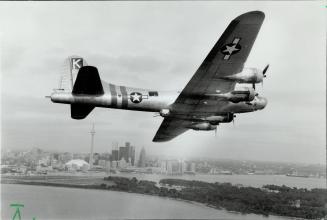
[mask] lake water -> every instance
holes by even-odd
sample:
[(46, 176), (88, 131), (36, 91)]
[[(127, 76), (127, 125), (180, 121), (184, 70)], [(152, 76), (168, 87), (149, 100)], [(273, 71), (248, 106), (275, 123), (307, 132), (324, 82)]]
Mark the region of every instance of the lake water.
[(202, 174), (190, 175), (174, 176), (151, 174), (141, 174), (123, 173), (112, 175), (114, 176), (135, 177), (140, 180), (149, 180), (158, 182), (161, 179), (168, 178), (172, 178), (190, 180), (195, 180), (214, 183), (214, 182), (218, 182), (222, 183), (227, 182), (233, 184), (241, 184), (245, 186), (261, 187), (268, 184), (279, 185), (279, 186), (284, 185), (291, 187), (304, 188), (310, 189), (315, 188), (326, 188), (326, 179), (320, 178), (310, 178), (294, 177), (290, 177), (283, 175), (214, 175)]
[(228, 219), (279, 220), (288, 218), (277, 217), (273, 216), (267, 217), (252, 214), (244, 215), (229, 212), (208, 207), (201, 204), (175, 200), (167, 198), (129, 193), (99, 190), (68, 188), (59, 187), (37, 186), (6, 184), (1, 184), (1, 219), (12, 219), (15, 210), (9, 204), (16, 203), (24, 204), (24, 208), (21, 208), (22, 220), (32, 219), (34, 216), (36, 220), (55, 219), (101, 219), (162, 218), (177, 218)]

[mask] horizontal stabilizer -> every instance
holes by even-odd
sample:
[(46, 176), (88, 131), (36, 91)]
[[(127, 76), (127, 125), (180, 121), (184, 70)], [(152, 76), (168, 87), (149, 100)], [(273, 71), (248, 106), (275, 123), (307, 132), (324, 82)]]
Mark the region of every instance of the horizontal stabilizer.
[(100, 95), (104, 94), (104, 93), (100, 77), (97, 68), (92, 66), (84, 66), (79, 69), (79, 71), (76, 80), (73, 87), (72, 94), (77, 95)]
[(84, 119), (95, 107), (90, 105), (80, 104), (71, 104), (71, 117), (74, 119)]

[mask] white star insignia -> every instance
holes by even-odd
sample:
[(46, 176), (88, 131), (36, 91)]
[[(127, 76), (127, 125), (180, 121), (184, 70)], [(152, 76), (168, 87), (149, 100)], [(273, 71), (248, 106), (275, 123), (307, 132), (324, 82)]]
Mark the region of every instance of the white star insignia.
[(137, 92), (133, 92), (130, 94), (130, 98), (131, 102), (136, 103), (136, 104), (141, 102), (143, 98), (143, 95), (141, 93)]
[(227, 46), (226, 44), (226, 49), (222, 52), (227, 52), (231, 55), (234, 51), (237, 51), (241, 49), (236, 48), (236, 44), (233, 44), (233, 46)]
[(228, 60), (230, 57), (232, 55), (240, 51), (241, 49), (241, 45), (239, 43), (241, 39), (239, 38), (234, 38), (233, 42), (225, 45), (221, 48), (221, 54), (222, 52), (225, 56), (223, 58), (224, 60)]
[(140, 100), (141, 96), (136, 93), (135, 93), (131, 95), (132, 99), (133, 102), (138, 101), (136, 102), (140, 102)]

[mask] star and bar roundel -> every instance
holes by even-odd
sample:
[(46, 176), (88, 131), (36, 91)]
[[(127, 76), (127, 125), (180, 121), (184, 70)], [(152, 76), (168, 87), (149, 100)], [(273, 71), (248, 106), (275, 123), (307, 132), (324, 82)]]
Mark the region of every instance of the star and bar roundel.
[(136, 103), (136, 104), (142, 102), (143, 99), (147, 99), (149, 97), (146, 95), (142, 95), (142, 93), (138, 92), (133, 92), (130, 94), (130, 98), (131, 102)]
[(238, 53), (241, 49), (241, 44), (240, 46), (239, 41), (242, 39), (240, 38), (234, 38), (233, 42), (228, 44), (225, 44), (221, 49), (221, 53), (225, 55), (223, 58), (224, 60), (228, 60), (231, 56), (232, 55)]

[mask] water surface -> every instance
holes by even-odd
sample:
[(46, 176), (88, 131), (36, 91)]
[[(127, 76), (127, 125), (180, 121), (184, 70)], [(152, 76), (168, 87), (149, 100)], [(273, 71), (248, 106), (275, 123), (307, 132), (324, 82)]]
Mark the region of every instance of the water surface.
[(15, 210), (9, 206), (13, 203), (24, 204), (24, 208), (21, 209), (22, 219), (27, 220), (36, 217), (36, 220), (55, 219), (101, 219), (152, 218), (173, 218), (186, 219), (184, 218), (211, 219), (234, 219), (273, 220), (288, 219), (274, 216), (267, 217), (252, 214), (246, 215), (237, 214), (221, 210), (214, 209), (201, 204), (183, 201), (179, 201), (167, 198), (130, 193), (100, 190), (70, 188), (58, 187), (38, 186), (11, 184), (1, 184), (1, 219), (11, 219)]
[(326, 188), (326, 179), (320, 178), (310, 178), (294, 177), (290, 177), (283, 175), (217, 175), (201, 174), (191, 175), (173, 176), (153, 174), (138, 174), (120, 173), (115, 176), (135, 177), (140, 180), (141, 179), (154, 181), (158, 181), (165, 178), (175, 178), (189, 180), (195, 180), (213, 183), (218, 182), (222, 183), (227, 182), (233, 184), (241, 184), (245, 186), (260, 187), (267, 184), (280, 185), (278, 186), (285, 185), (290, 187), (305, 188), (309, 189), (316, 188)]

